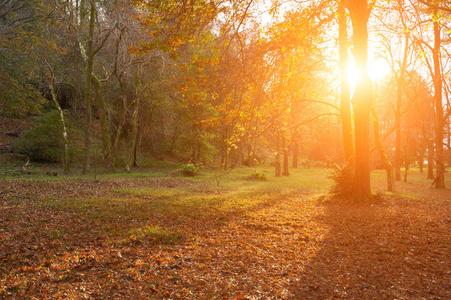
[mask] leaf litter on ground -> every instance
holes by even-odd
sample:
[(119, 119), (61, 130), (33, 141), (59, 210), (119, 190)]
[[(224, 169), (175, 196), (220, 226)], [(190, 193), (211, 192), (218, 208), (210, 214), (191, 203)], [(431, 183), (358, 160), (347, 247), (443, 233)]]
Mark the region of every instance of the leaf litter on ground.
[[(44, 180), (2, 180), (0, 187), (0, 297), (15, 299), (102, 299), (332, 299), (336, 298), (359, 299), (451, 299), (451, 269), (450, 210), (449, 199), (433, 198), (417, 201), (393, 195), (383, 195), (374, 203), (355, 204), (326, 199), (302, 190), (247, 191), (240, 194), (239, 190), (218, 192), (203, 183), (175, 178), (156, 178), (134, 179), (112, 178), (96, 182), (88, 179)], [(167, 192), (176, 189), (181, 192)]]

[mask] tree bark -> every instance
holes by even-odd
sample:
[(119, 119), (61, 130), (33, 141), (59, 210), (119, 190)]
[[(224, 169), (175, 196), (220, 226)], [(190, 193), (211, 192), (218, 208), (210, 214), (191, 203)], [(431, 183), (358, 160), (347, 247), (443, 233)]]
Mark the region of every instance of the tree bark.
[(368, 73), (367, 62), (368, 64), (368, 31), (367, 27), (370, 13), (370, 8), (365, 0), (354, 0), (348, 2), (348, 8), (350, 13), (353, 30), (354, 59), (359, 72), (359, 79), (356, 84), (356, 88), (352, 100), (354, 111), (355, 145), (355, 172), (353, 186), (353, 196), (356, 201), (361, 201), (367, 199), (372, 199), (370, 182), (369, 123), (371, 104), (371, 82)]
[(224, 132), (223, 137), (224, 143), (223, 156), (221, 160), (222, 165), (225, 172), (227, 169), (229, 152), (228, 145), (226, 141), (228, 140), (228, 128), (226, 128)]
[(448, 120), (447, 135), (447, 139), (448, 157), (448, 165), (451, 165), (451, 120), (449, 116), (448, 117), (447, 122)]
[(401, 180), (400, 170), (402, 162), (401, 154), (401, 102), (402, 98), (401, 79), (401, 75), (397, 75), (397, 97), (395, 111), (395, 155), (394, 160), (395, 178), (396, 182)]
[[(419, 169), (420, 173), (424, 173), (424, 169), (423, 171), (424, 165), (424, 158), (422, 153), (421, 153), (419, 158), (418, 161)], [(423, 150), (420, 151), (423, 152)]]
[(62, 124), (63, 133), (64, 147), (62, 161), (64, 172), (65, 174), (69, 173), (68, 151), (68, 136), (67, 132), (65, 119), (64, 114), (64, 112), (59, 104), (57, 100), (56, 95), (53, 84), (52, 82), (50, 85), (50, 90), (53, 102), (58, 110), (60, 115), (61, 124)]
[(69, 173), (69, 165), (68, 158), (69, 160), (68, 150), (69, 146), (68, 145), (68, 135), (67, 131), (65, 118), (63, 109), (61, 107), (57, 99), (56, 93), (54, 87), (55, 79), (53, 70), (49, 63), (45, 61), (49, 70), (51, 74), (51, 80), (49, 88), (51, 94), (52, 100), (59, 113), (63, 132), (62, 136), (63, 136), (64, 145), (62, 161), (64, 171), (65, 175)]
[(289, 176), (289, 167), (288, 157), (289, 153), (288, 148), (286, 144), (286, 138), (284, 133), (282, 136), (282, 143), (284, 159), (283, 162), (283, 176)]
[(350, 86), (347, 72), (349, 60), (348, 49), (348, 41), (347, 20), (344, 0), (340, 0), (338, 7), (339, 40), (340, 68), (340, 77), (341, 99), (341, 105), (340, 109), (342, 125), (343, 144), (345, 160), (350, 161), (354, 155), (354, 149), (352, 131), (352, 120), (350, 96)]
[(142, 67), (138, 65), (137, 81), (136, 91), (135, 98), (132, 104), (132, 111), (131, 124), (132, 128), (131, 133), (129, 139), (129, 144), (127, 157), (126, 168), (126, 172), (130, 172), (134, 162), (137, 137), (139, 122), (138, 124), (138, 119), (140, 102), (142, 86), (141, 79), (141, 75)]
[(94, 52), (93, 49), (94, 29), (95, 23), (95, 0), (91, 0), (89, 27), (88, 33), (87, 50), (87, 62), (85, 79), (84, 98), (86, 109), (85, 135), (84, 140), (84, 151), (83, 170), (83, 174), (88, 174), (90, 167), (91, 138), (92, 116), (92, 111), (91, 88), (91, 79), (93, 71)]
[(407, 155), (405, 155), (405, 159), (404, 163), (405, 167), (404, 176), (404, 182), (407, 182), (408, 173), (409, 169), (409, 163), (407, 159)]
[(103, 150), (103, 158), (104, 162), (105, 170), (109, 171), (110, 170), (115, 172), (114, 164), (113, 166), (112, 161), (112, 152), (110, 132), (110, 128), (108, 118), (108, 107), (106, 103), (103, 95), (101, 83), (99, 79), (93, 73), (92, 78), (97, 91), (96, 96), (97, 103), (101, 109), (102, 113), (101, 118), (102, 140)]
[(428, 172), (427, 179), (435, 179), (434, 172), (434, 148), (433, 141), (432, 139), (428, 139)]
[(298, 168), (298, 164), (299, 164), (298, 160), (299, 149), (299, 145), (297, 141), (296, 139), (293, 144), (292, 150), (293, 148), (293, 153), (292, 168)]
[[(403, 56), (402, 60), (399, 67), (399, 72), (397, 75), (395, 70), (395, 66), (392, 66), (392, 70), (396, 77), (397, 89), (396, 101), (395, 110), (395, 157), (394, 161), (395, 175), (395, 180), (400, 182), (401, 178), (400, 170), (402, 163), (402, 134), (401, 130), (402, 120), (402, 98), (404, 89), (407, 61), (409, 57), (409, 49), (410, 45), (409, 40), (409, 32), (407, 31), (403, 34), (405, 34), (405, 42)], [(402, 4), (398, 2), (400, 11), (402, 9)], [(406, 143), (406, 149), (407, 147), (407, 141)], [(402, 15), (402, 12), (399, 13)]]
[(395, 181), (393, 175), (393, 166), (389, 159), (388, 159), (380, 138), (380, 134), (379, 123), (378, 117), (373, 108), (372, 112), (373, 120), (373, 127), (376, 146), (378, 150), (379, 154), (384, 165), (385, 171), (386, 169), (387, 185), (387, 190), (391, 192), (395, 192)]
[(445, 122), (442, 99), (442, 81), (440, 61), (441, 35), (438, 13), (437, 9), (434, 9), (434, 22), (433, 26), (434, 32), (434, 46), (433, 51), (434, 73), (434, 99), (436, 111), (436, 136), (435, 140), (436, 162), (436, 171), (435, 188), (440, 189), (445, 189), (445, 168), (444, 161), (445, 161), (443, 144), (444, 136), (444, 128)]
[(281, 171), (280, 154), (280, 141), (281, 137), (280, 136), (280, 132), (277, 132), (276, 135), (276, 146), (275, 163), (275, 175), (276, 177), (280, 177), (281, 175)]

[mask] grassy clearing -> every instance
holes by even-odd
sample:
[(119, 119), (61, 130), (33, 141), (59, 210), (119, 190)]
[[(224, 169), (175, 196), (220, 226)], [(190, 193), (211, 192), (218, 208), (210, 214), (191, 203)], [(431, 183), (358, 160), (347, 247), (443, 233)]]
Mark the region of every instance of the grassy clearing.
[[(274, 177), (272, 168), (261, 168), (257, 170), (268, 173), (268, 181), (248, 180), (248, 176), (254, 169), (238, 168), (228, 172), (209, 170), (203, 170), (199, 176), (186, 178), (182, 177), (177, 178), (152, 176), (154, 172), (142, 177), (122, 177), (118, 174), (110, 177), (102, 177), (99, 182), (90, 186), (85, 186), (89, 181), (78, 182), (76, 178), (68, 184), (80, 184), (80, 192), (76, 192), (74, 196), (69, 196), (62, 190), (36, 201), (37, 207), (51, 209), (71, 214), (78, 219), (86, 219), (95, 224), (97, 230), (107, 236), (115, 236), (119, 242), (150, 239), (157, 243), (175, 242), (188, 235), (175, 224), (186, 222), (211, 222), (221, 226), (238, 216), (243, 217), (264, 206), (271, 206), (285, 200), (307, 195), (314, 202), (328, 191), (333, 182), (327, 178), (329, 170), (320, 168), (291, 170), (291, 175), (287, 177)], [(449, 202), (451, 198), (449, 190), (439, 191), (429, 187), (431, 182), (415, 169), (409, 173), (409, 183), (398, 182), (396, 193), (386, 193), (385, 172), (377, 170), (372, 172), (373, 192), (387, 196), (422, 201), (433, 199), (442, 199)], [(135, 183), (131, 186), (127, 184), (123, 187), (107, 189), (101, 186), (119, 179)], [(94, 197), (89, 193), (83, 197), (84, 190), (95, 189), (99, 184), (99, 190)], [(60, 183), (64, 182), (57, 178), (50, 178), (51, 182)], [(57, 229), (60, 235), (64, 235), (64, 229)], [(219, 187), (215, 178), (220, 174)], [(154, 218), (159, 218), (160, 222), (154, 223)], [(63, 188), (58, 185), (54, 189)], [(451, 185), (449, 178), (447, 186)]]
[[(319, 194), (324, 193), (330, 185), (330, 180), (326, 178), (327, 171), (323, 169), (305, 169), (293, 170), (289, 177), (274, 178), (271, 168), (259, 168), (260, 171), (268, 174), (268, 181), (254, 181), (246, 179), (253, 169), (245, 168), (238, 168), (226, 173), (204, 169), (199, 176), (186, 178), (160, 177), (159, 173), (131, 174), (115, 174), (108, 176), (101, 176), (98, 181), (77, 177), (35, 177), (40, 197), (32, 197), (35, 193), (29, 190), (30, 196), (23, 193), (13, 202), (20, 204), (23, 199), (32, 200), (39, 209), (49, 209), (69, 214), (74, 218), (94, 224), (95, 231), (107, 236), (115, 236), (119, 241), (130, 240), (131, 235), (133, 240), (152, 239), (156, 242), (175, 241), (186, 235), (170, 223), (187, 221), (209, 221), (219, 225), (224, 224), (236, 216), (243, 216), (264, 205), (272, 205), (285, 198), (294, 197), (300, 193)], [(119, 181), (124, 183), (124, 187), (108, 188), (108, 184)], [(67, 234), (72, 230), (58, 228), (59, 235)], [(27, 180), (13, 180), (16, 184), (27, 186)], [(164, 221), (152, 223), (156, 216), (163, 216)], [(221, 174), (219, 187), (217, 186), (215, 177)], [(42, 188), (49, 191), (42, 192)], [(152, 230), (161, 231), (152, 233)]]
[[(355, 299), (409, 298), (408, 291), (413, 290), (422, 298), (430, 283), (419, 282), (419, 273), (435, 280), (434, 294), (446, 297), (445, 263), (449, 262), (449, 201), (451, 194), (449, 190), (439, 191), (429, 187), (431, 182), (416, 170), (409, 172), (409, 183), (397, 182), (397, 193), (385, 193), (385, 172), (376, 170), (372, 174), (373, 191), (383, 195), (381, 202), (357, 205), (341, 204), (331, 201), (319, 201), (332, 185), (327, 169), (321, 168), (291, 170), (291, 176), (275, 178), (272, 167), (251, 168), (238, 168), (228, 172), (204, 169), (195, 177), (159, 176), (172, 173), (170, 169), (130, 174), (101, 175), (96, 181), (91, 177), (39, 177), (32, 180), (2, 180), (0, 187), (1, 200), (0, 241), (0, 298), (42, 298), (135, 299), (140, 297), (154, 299), (218, 299), (243, 297), (265, 299), (277, 297), (281, 299), (332, 298), (331, 290), (339, 291), (339, 296)], [(268, 180), (248, 180), (248, 175), (256, 170), (267, 173)], [(388, 284), (377, 276), (382, 270), (387, 270), (384, 278), (390, 277)], [(400, 271), (397, 265), (408, 269)]]
[(426, 179), (427, 173), (420, 173), (419, 168), (412, 168), (408, 173), (407, 182), (401, 181), (395, 183), (395, 193), (390, 193), (386, 191), (386, 186), (387, 188), (385, 171), (379, 170), (373, 171), (371, 175), (372, 185), (373, 192), (397, 197), (406, 198), (411, 200), (426, 201), (435, 199), (439, 199), (451, 204), (451, 194), (450, 190), (451, 186), (451, 177), (449, 171), (445, 174), (445, 177), (447, 189), (442, 190), (438, 190), (431, 186), (433, 180)]

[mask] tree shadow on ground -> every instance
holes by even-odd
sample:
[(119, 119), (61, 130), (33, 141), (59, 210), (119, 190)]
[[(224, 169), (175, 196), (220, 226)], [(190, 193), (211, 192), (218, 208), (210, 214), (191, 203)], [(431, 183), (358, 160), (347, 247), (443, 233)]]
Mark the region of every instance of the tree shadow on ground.
[(292, 293), (295, 299), (335, 299), (339, 298), (362, 299), (451, 299), (451, 275), (450, 271), (451, 263), (450, 206), (440, 201), (413, 201), (390, 196), (373, 203), (363, 203), (359, 204), (345, 203), (339, 200), (327, 200), (319, 204), (324, 207), (324, 214), (317, 216), (318, 223), (328, 231), (317, 252), (300, 275), (298, 283), (293, 286)]

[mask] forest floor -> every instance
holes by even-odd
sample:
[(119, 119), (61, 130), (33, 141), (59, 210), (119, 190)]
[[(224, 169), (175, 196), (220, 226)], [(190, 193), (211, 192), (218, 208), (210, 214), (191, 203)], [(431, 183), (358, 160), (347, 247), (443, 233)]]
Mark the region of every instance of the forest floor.
[[(398, 183), (398, 193), (379, 193), (374, 202), (356, 204), (335, 200), (325, 195), (330, 182), (324, 169), (295, 169), (290, 177), (278, 178), (271, 176), (264, 182), (249, 181), (244, 178), (249, 169), (241, 169), (218, 178), (219, 188), (210, 173), (200, 178), (160, 177), (127, 178), (103, 176), (99, 178), (57, 177), (0, 180), (0, 298), (9, 299), (400, 299), (451, 299), (451, 190), (433, 190), (423, 174), (412, 172), (409, 183)], [(373, 178), (373, 190), (382, 191), (384, 186), (383, 172), (376, 173)]]

